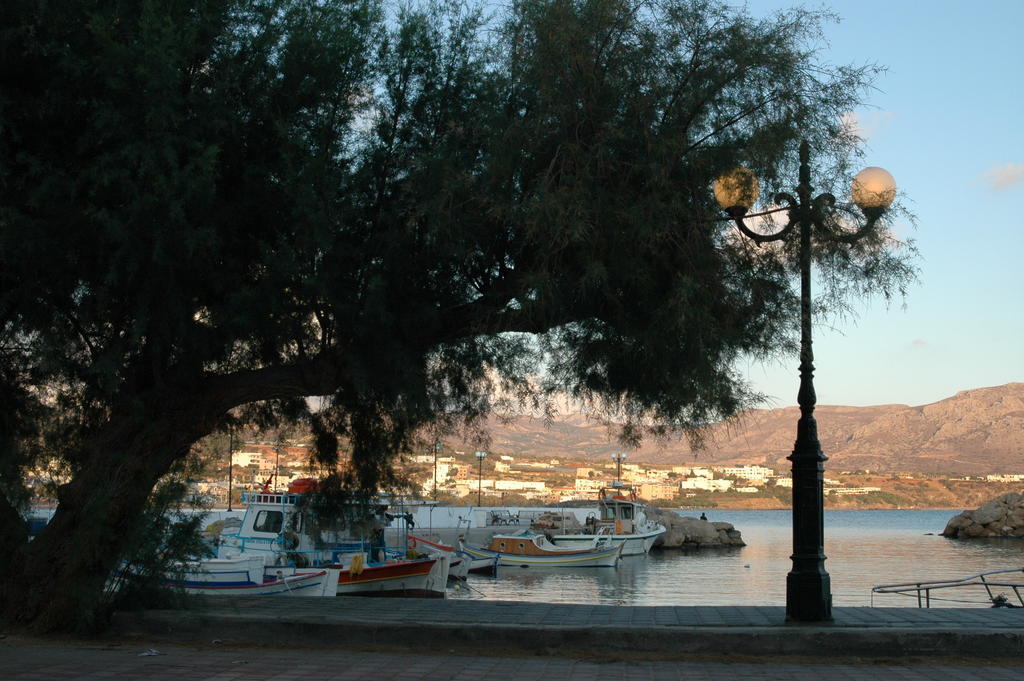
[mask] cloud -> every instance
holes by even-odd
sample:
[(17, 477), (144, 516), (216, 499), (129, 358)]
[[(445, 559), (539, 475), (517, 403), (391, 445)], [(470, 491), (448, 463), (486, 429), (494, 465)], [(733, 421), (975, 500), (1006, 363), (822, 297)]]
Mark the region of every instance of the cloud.
[(927, 341), (923, 339), (917, 338), (912, 341), (911, 345), (914, 347), (924, 347), (928, 345)]
[(991, 187), (994, 191), (1001, 191), (1009, 188), (1017, 184), (1024, 182), (1024, 164), (1019, 164), (1010, 162), (1002, 165), (996, 166), (982, 175), (982, 179), (989, 183)]
[(865, 112), (856, 112), (852, 111), (844, 112), (841, 116), (841, 123), (847, 131), (865, 140), (871, 138), (884, 130), (892, 122), (893, 112), (880, 110)]

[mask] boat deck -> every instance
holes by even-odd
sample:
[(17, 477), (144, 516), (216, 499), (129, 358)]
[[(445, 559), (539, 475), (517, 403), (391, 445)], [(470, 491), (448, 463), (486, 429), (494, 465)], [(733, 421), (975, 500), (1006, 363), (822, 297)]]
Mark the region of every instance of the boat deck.
[(463, 600), (339, 597), (331, 599), (287, 599), (264, 597), (200, 603), (190, 610), (125, 612), (115, 616), (116, 633), (183, 643), (221, 640), (226, 644), (320, 647), (400, 646), (404, 649), (528, 650), (636, 654), (668, 659), (693, 654), (800, 655), (871, 658), (917, 656), (959, 656), (981, 658), (1024, 658), (1024, 608), (894, 608), (834, 607), (831, 623), (787, 623), (783, 607), (739, 606), (621, 606)]

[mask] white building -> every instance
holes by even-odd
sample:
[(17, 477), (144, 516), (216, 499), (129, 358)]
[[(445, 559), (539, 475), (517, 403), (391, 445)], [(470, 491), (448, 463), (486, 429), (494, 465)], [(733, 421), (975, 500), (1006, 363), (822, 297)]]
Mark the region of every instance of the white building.
[(864, 495), (873, 492), (880, 492), (882, 488), (874, 487), (864, 487), (842, 488), (834, 487), (832, 488), (825, 488), (822, 492), (826, 495)]
[(734, 477), (746, 480), (765, 482), (770, 478), (775, 476), (775, 471), (766, 467), (755, 465), (746, 465), (742, 466), (725, 467), (718, 470), (722, 475)]
[(1024, 474), (997, 474), (993, 475), (987, 475), (986, 480), (990, 482), (1005, 482), (1007, 483), (1024, 481)]
[(731, 480), (715, 479), (700, 477), (690, 477), (680, 482), (679, 489), (698, 489), (710, 491), (726, 491), (731, 488), (733, 484)]
[(259, 452), (254, 452), (238, 451), (232, 453), (231, 460), (231, 464), (234, 466), (260, 466), (262, 459), (262, 454)]
[(577, 491), (581, 491), (598, 492), (604, 485), (604, 481), (599, 479), (592, 479), (584, 477), (577, 477), (574, 482), (574, 489)]
[(494, 488), (498, 491), (526, 491), (545, 492), (547, 489), (546, 483), (542, 481), (526, 481), (504, 480), (495, 481)]

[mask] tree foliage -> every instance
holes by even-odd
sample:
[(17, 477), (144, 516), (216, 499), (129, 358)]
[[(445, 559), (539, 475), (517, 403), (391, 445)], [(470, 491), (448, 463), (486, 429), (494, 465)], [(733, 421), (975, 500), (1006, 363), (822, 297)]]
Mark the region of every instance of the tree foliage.
[[(248, 405), (266, 422), (308, 419), (324, 463), (336, 458), (338, 434), (351, 442), (350, 488), (369, 491), (395, 480), (389, 461), (424, 427), (442, 430), (516, 400), (533, 407), (563, 392), (626, 424), (625, 437), (639, 437), (643, 427), (694, 429), (734, 413), (755, 399), (731, 367), (739, 356), (787, 348), (793, 326), (792, 255), (787, 249), (759, 249), (732, 237), (709, 196), (712, 178), (741, 162), (755, 170), (770, 190), (788, 188), (799, 138), (810, 140), (824, 191), (840, 185), (858, 142), (842, 124), (842, 115), (860, 102), (874, 69), (829, 66), (819, 58), (822, 14), (795, 9), (763, 20), (713, 0), (517, 0), (498, 10), (449, 1), (396, 7), (369, 0), (78, 0), (71, 2), (8, 1), (0, 7), (0, 443), (0, 533), (18, 551), (0, 569), (6, 614), (44, 629), (67, 623), (66, 611), (94, 607), (95, 597), (17, 590), (30, 573), (53, 588), (89, 573), (86, 591), (97, 595), (151, 489), (196, 440), (218, 427), (232, 408)], [(885, 231), (851, 250), (817, 253), (838, 294), (898, 291), (912, 273)], [(27, 545), (16, 523), (24, 473), (42, 455), (59, 458), (70, 468), (56, 517), (39, 539)], [(329, 396), (323, 409), (310, 414), (305, 396)], [(94, 547), (68, 557), (66, 544)]]

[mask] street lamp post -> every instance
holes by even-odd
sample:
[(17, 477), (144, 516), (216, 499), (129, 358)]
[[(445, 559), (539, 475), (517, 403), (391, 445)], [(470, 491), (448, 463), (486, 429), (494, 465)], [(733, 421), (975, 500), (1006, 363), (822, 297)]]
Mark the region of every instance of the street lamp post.
[(433, 465), (434, 463), (433, 478), (433, 500), (437, 501), (437, 463), (438, 453), (442, 450), (442, 445), (438, 440), (434, 445), (434, 458)]
[(475, 454), (478, 460), (478, 495), (477, 506), (481, 506), (482, 480), (482, 464), (483, 460), (487, 455), (487, 453), (483, 451), (476, 451)]
[(812, 234), (816, 240), (852, 243), (870, 232), (879, 218), (895, 197), (896, 186), (891, 174), (880, 168), (867, 168), (855, 177), (852, 186), (853, 198), (868, 220), (854, 232), (840, 232), (829, 225), (828, 215), (835, 203), (835, 197), (826, 193), (813, 198), (810, 179), (808, 142), (802, 141), (800, 148), (799, 184), (796, 197), (786, 193), (777, 194), (775, 202), (788, 204), (788, 221), (784, 227), (772, 234), (755, 233), (744, 224), (744, 217), (759, 195), (756, 177), (748, 169), (738, 168), (716, 180), (714, 190), (716, 200), (734, 221), (741, 233), (758, 244), (799, 237), (799, 257), (801, 281), (800, 302), (800, 326), (801, 334), (798, 402), (801, 412), (793, 452), (788, 458), (792, 463), (793, 497), (793, 540), (792, 569), (787, 576), (787, 619), (793, 621), (825, 621), (832, 620), (830, 578), (824, 566), (823, 480), (825, 456), (822, 451), (813, 414), (816, 402), (813, 380), (810, 267)]
[(612, 487), (622, 487), (621, 478), (621, 469), (622, 461), (627, 458), (627, 453), (622, 452), (611, 453), (612, 460), (616, 461), (616, 480)]
[(228, 482), (227, 507), (228, 512), (232, 512), (232, 502), (233, 462), (233, 429), (229, 427), (229, 433)]
[(279, 436), (275, 444), (275, 461), (274, 486), (273, 490), (276, 491), (279, 489), (280, 475), (280, 460), (281, 440)]

